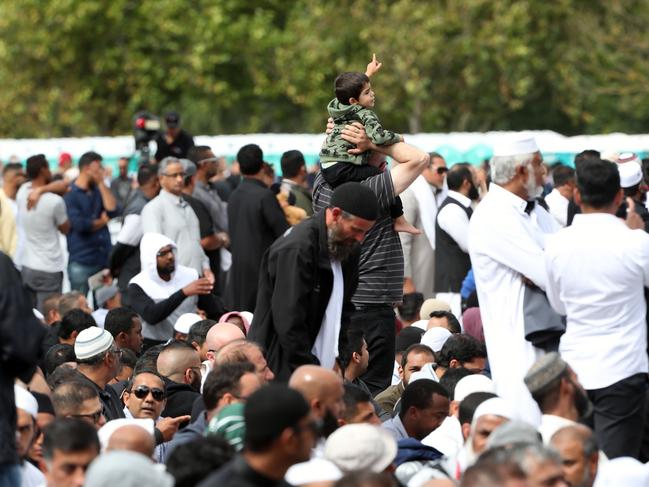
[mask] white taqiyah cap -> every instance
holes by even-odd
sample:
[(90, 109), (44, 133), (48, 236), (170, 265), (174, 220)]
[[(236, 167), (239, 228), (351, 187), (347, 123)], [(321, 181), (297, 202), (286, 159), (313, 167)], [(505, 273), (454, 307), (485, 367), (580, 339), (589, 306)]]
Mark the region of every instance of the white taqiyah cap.
[(493, 381), (487, 377), (481, 374), (473, 374), (462, 378), (457, 384), (454, 391), (454, 400), (460, 402), (464, 400), (468, 395), (477, 392), (484, 392), (495, 393), (495, 385)]
[(18, 409), (22, 409), (31, 415), (35, 419), (37, 418), (38, 410), (38, 404), (36, 398), (28, 391), (22, 387), (14, 384), (15, 407)]
[(325, 458), (331, 461), (344, 472), (363, 470), (368, 470), (379, 473), (383, 471), (392, 464), (397, 454), (397, 443), (391, 433), (379, 426), (363, 423), (345, 425), (333, 432), (327, 439), (324, 452)]
[(155, 430), (154, 420), (150, 418), (143, 418), (139, 419), (133, 418), (119, 418), (105, 423), (98, 431), (98, 439), (99, 437), (102, 453), (106, 449), (112, 435), (121, 427), (132, 425), (139, 426), (153, 436), (154, 436)]
[(95, 326), (93, 326), (81, 331), (77, 336), (74, 347), (75, 354), (78, 360), (89, 359), (109, 350), (113, 344), (114, 340), (111, 334), (107, 331)]
[(493, 156), (512, 156), (535, 153), (539, 151), (539, 149), (534, 138), (527, 136), (517, 135), (519, 136), (507, 137), (494, 144)]
[(200, 315), (193, 313), (185, 313), (180, 316), (176, 321), (174, 325), (174, 330), (182, 334), (188, 334), (190, 329), (192, 325), (203, 319)]
[(478, 406), (475, 411), (472, 422), (472, 429), (480, 417), (488, 415), (500, 416), (511, 420), (516, 418), (516, 413), (512, 406), (505, 400), (499, 397), (495, 397), (485, 401)]
[(431, 348), (435, 352), (439, 352), (442, 348), (448, 338), (452, 335), (446, 328), (440, 327), (433, 327), (425, 332), (421, 339), (420, 343), (425, 345)]
[(409, 380), (409, 384), (422, 379), (432, 380), (439, 383), (439, 378), (433, 368), (433, 363), (425, 363), (420, 370), (412, 373)]
[(642, 167), (639, 163), (634, 160), (629, 160), (631, 161), (616, 164), (618, 168), (620, 179), (620, 184), (622, 188), (628, 188), (634, 186), (638, 184), (642, 181), (643, 177)]

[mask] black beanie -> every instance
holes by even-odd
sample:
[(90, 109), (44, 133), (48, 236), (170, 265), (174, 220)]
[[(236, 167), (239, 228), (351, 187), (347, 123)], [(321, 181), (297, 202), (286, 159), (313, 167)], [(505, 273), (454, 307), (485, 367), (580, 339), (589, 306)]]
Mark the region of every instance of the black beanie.
[(310, 408), (303, 396), (297, 391), (281, 384), (269, 384), (257, 390), (248, 398), (244, 410), (244, 418), (246, 427), (244, 445), (249, 446), (262, 444), (267, 445), (279, 437), (286, 428), (297, 426), (299, 422), (309, 414)]
[(356, 217), (371, 221), (376, 220), (379, 213), (378, 200), (374, 192), (366, 186), (356, 182), (348, 182), (337, 187), (333, 192), (330, 203), (330, 207), (337, 207), (346, 212)]

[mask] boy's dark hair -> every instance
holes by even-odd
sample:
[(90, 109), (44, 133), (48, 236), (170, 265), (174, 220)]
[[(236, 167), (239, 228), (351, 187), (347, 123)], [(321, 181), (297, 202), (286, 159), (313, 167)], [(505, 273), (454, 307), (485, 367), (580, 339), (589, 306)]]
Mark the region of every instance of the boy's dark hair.
[(345, 345), (339, 350), (339, 361), (343, 370), (344, 371), (350, 363), (352, 359), (353, 353), (361, 353), (361, 351), (365, 337), (363, 331), (359, 329), (349, 329), (346, 336)]
[(263, 157), (263, 151), (257, 144), (249, 144), (240, 148), (237, 154), (236, 159), (239, 164), (241, 173), (244, 175), (254, 175), (258, 173), (262, 170), (264, 164)]
[(444, 368), (448, 368), (451, 360), (455, 359), (462, 363), (470, 361), (476, 358), (486, 358), (487, 356), (485, 345), (469, 335), (463, 334), (456, 334), (449, 337), (444, 344), (437, 357), (437, 363)]
[(38, 154), (29, 157), (26, 162), (26, 172), (28, 179), (32, 180), (38, 177), (41, 170), (49, 166), (48, 162), (46, 158), (43, 154)]
[(138, 317), (139, 315), (129, 307), (120, 307), (111, 310), (106, 314), (104, 329), (110, 333), (115, 338), (122, 332), (128, 335), (133, 325), (133, 319)]
[(476, 392), (468, 395), (461, 401), (458, 412), (458, 419), (461, 424), (470, 423), (472, 422), (475, 411), (480, 404), (487, 400), (498, 396), (496, 394), (489, 392)]
[(351, 98), (357, 99), (359, 98), (365, 84), (369, 82), (369, 78), (364, 73), (356, 72), (346, 72), (339, 75), (336, 79), (334, 84), (335, 94), (338, 101), (344, 105), (349, 105)]
[(68, 344), (55, 344), (46, 352), (44, 360), (44, 371), (46, 376), (49, 376), (60, 365), (67, 362), (76, 362), (76, 357), (73, 346)]
[(561, 164), (557, 164), (552, 171), (552, 176), (555, 188), (558, 188), (562, 186), (575, 180), (575, 170), (568, 166)]
[(434, 352), (431, 348), (426, 345), (419, 343), (417, 343), (410, 346), (403, 352), (400, 366), (405, 369), (408, 360), (408, 356), (412, 353), (426, 353), (431, 355), (435, 358), (436, 357)]
[(344, 393), (343, 397), (344, 409), (342, 415), (345, 420), (351, 419), (358, 411), (358, 404), (371, 402), (371, 397), (369, 393), (359, 387), (352, 384), (344, 384)]
[(149, 164), (144, 164), (138, 169), (137, 178), (138, 183), (141, 187), (146, 184), (152, 180), (158, 177), (158, 170), (156, 166)]
[(399, 415), (402, 420), (411, 407), (422, 410), (431, 406), (433, 401), (432, 397), (434, 393), (449, 399), (449, 393), (441, 384), (429, 379), (421, 379), (408, 384), (403, 393), (401, 399), (401, 410)]
[(190, 328), (186, 338), (186, 342), (190, 344), (195, 343), (200, 346), (204, 344), (206, 339), (206, 335), (212, 327), (218, 323), (214, 320), (206, 319), (205, 320), (201, 320), (193, 324)]
[(79, 309), (72, 309), (62, 318), (59, 330), (58, 336), (63, 339), (68, 339), (74, 330), (78, 333), (93, 326), (97, 326), (96, 322), (91, 315)]
[(100, 446), (96, 430), (92, 425), (85, 421), (73, 418), (57, 418), (45, 428), (42, 449), (43, 457), (47, 460), (51, 460), (54, 454), (54, 450), (60, 450), (64, 452), (78, 452), (93, 448), (99, 453)]
[(442, 310), (438, 310), (430, 313), (430, 318), (447, 318), (448, 323), (449, 327), (449, 331), (453, 334), (461, 334), (461, 326), (458, 320), (453, 313), (448, 311)]
[(197, 485), (210, 474), (217, 470), (234, 457), (235, 452), (224, 437), (217, 435), (210, 435), (205, 437), (201, 437), (189, 443), (178, 445), (170, 454), (166, 464), (167, 471), (175, 478), (175, 487), (193, 487)]
[(92, 162), (97, 161), (101, 162), (104, 159), (101, 155), (94, 151), (90, 151), (83, 154), (80, 158), (78, 162), (78, 167), (80, 170), (84, 167), (90, 165)]
[(303, 155), (301, 151), (295, 150), (289, 150), (282, 154), (280, 163), (281, 165), (282, 174), (284, 178), (292, 178), (297, 176), (300, 170), (306, 163)]
[(608, 161), (597, 159), (589, 159), (580, 163), (577, 167), (577, 186), (580, 193), (582, 203), (595, 209), (601, 209), (611, 204), (614, 200), (616, 195), (620, 189), (620, 179), (619, 172), (615, 163)]
[(446, 389), (449, 394), (450, 401), (453, 401), (455, 388), (458, 382), (463, 378), (469, 375), (472, 375), (472, 372), (467, 369), (463, 367), (457, 368), (450, 368), (446, 370), (439, 383)]

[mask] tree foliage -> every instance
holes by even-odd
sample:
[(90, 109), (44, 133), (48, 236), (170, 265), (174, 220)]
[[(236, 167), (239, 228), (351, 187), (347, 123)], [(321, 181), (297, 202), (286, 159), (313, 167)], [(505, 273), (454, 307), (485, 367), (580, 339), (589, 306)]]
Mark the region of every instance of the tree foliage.
[(376, 109), (385, 126), (400, 132), (473, 131), (516, 129), (550, 129), (565, 133), (644, 132), (649, 108), (648, 39), (642, 30), (649, 24), (649, 2), (633, 0), (622, 2), (594, 2), (586, 0), (432, 0), (129, 0), (0, 0), (0, 110), (0, 137), (107, 135), (129, 132), (132, 114), (141, 108), (158, 113), (174, 108), (184, 114), (187, 128), (194, 133), (307, 132), (322, 131), (326, 104), (333, 96), (333, 81), (340, 71), (363, 70), (374, 51), (385, 65), (372, 81), (377, 97)]

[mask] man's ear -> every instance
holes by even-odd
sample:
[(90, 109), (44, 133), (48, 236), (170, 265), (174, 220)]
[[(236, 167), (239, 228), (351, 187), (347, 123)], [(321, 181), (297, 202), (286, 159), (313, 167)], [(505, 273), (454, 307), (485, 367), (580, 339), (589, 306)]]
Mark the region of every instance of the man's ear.
[(359, 353), (355, 352), (353, 352), (352, 355), (352, 361), (354, 361), (356, 363), (360, 363), (361, 359), (361, 355)]
[(449, 362), (449, 367), (447, 368), (459, 368), (461, 367), (461, 363), (456, 359), (451, 359)]
[(471, 424), (469, 423), (463, 423), (461, 426), (463, 438), (466, 440), (467, 440), (470, 434), (471, 426)]
[(582, 205), (582, 199), (581, 194), (578, 188), (575, 188), (573, 192), (574, 201), (576, 205), (581, 207)]
[(398, 374), (401, 381), (403, 381), (404, 377), (404, 373), (403, 369), (401, 365), (399, 365), (398, 368)]
[(126, 390), (124, 390), (121, 398), (123, 403), (125, 407), (126, 406), (129, 399), (131, 393)]

